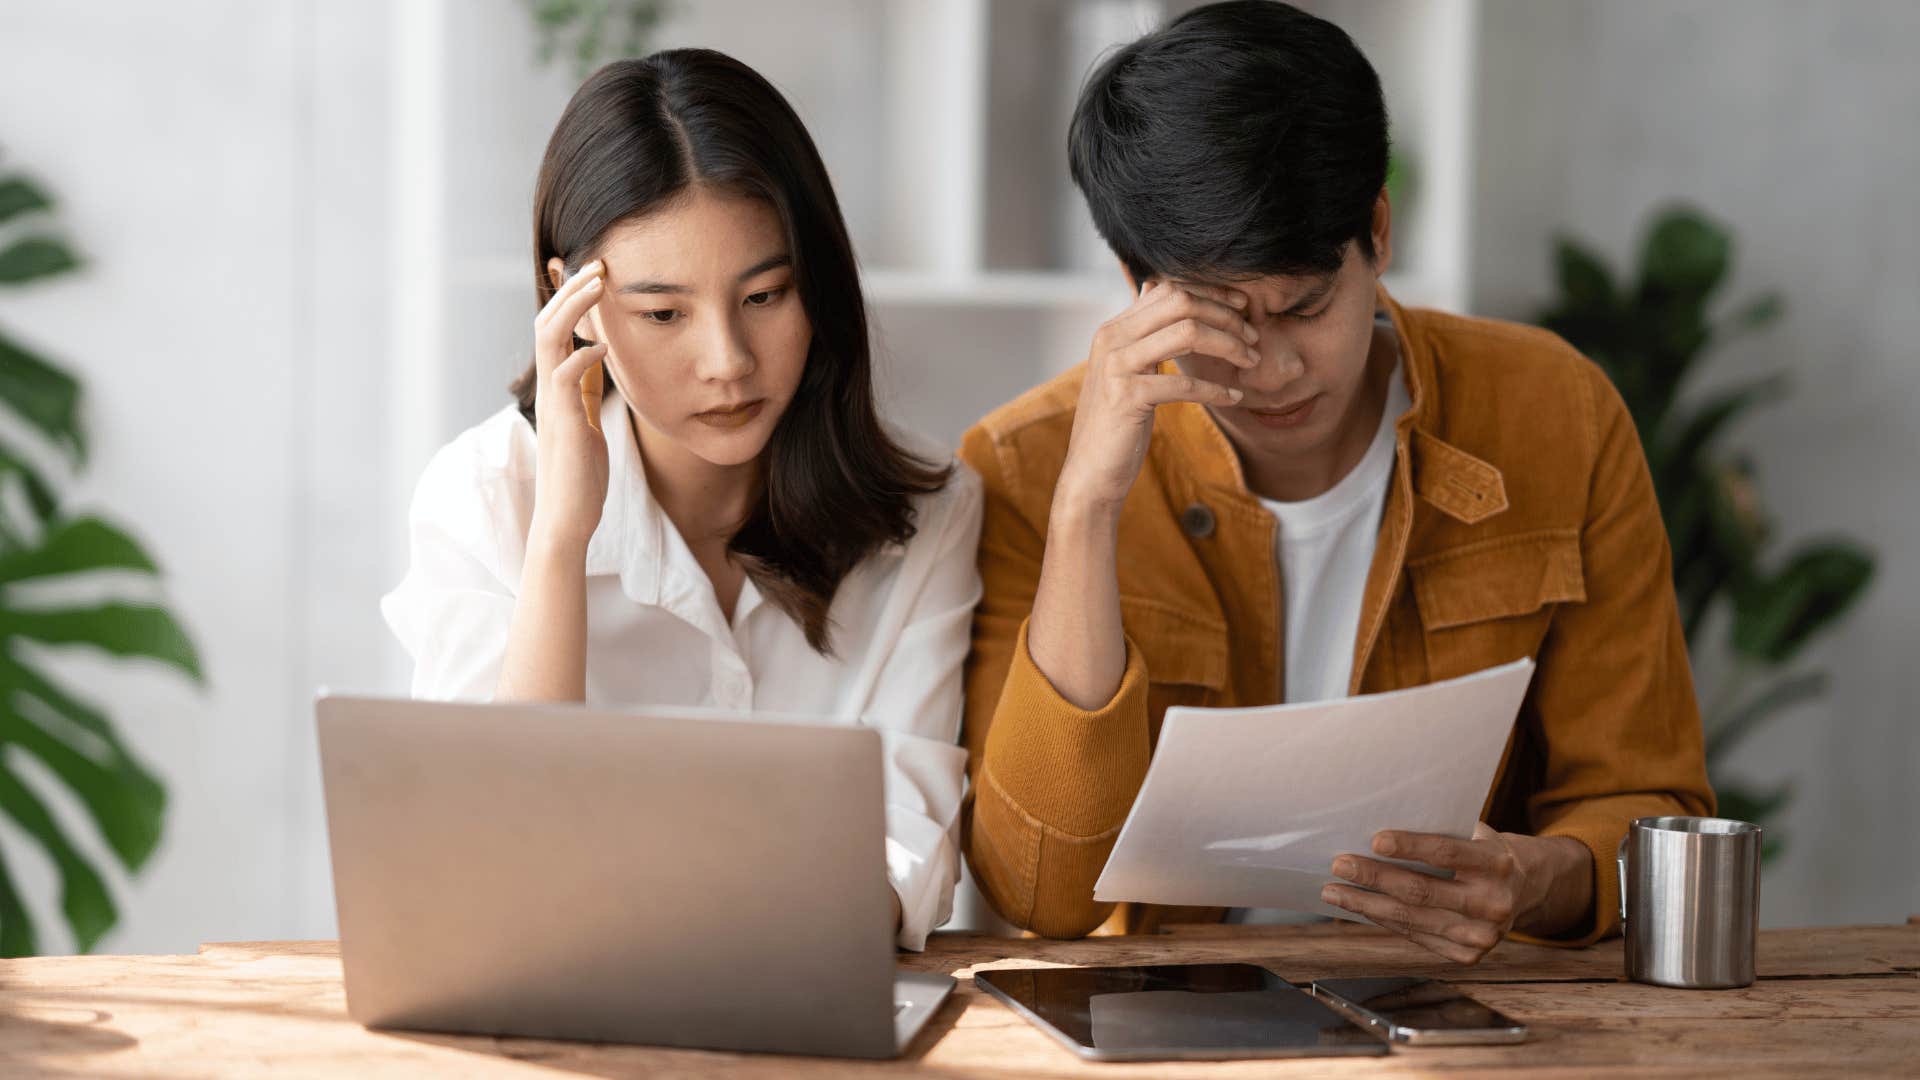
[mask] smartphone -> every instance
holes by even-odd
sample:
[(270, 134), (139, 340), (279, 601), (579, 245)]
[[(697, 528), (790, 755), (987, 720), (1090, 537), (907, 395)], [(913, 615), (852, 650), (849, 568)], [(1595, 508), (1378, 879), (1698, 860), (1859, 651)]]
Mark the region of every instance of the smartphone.
[(1441, 981), (1410, 977), (1319, 978), (1310, 985), (1314, 995), (1365, 1024), (1393, 1042), (1428, 1045), (1513, 1043), (1526, 1040), (1527, 1027)]

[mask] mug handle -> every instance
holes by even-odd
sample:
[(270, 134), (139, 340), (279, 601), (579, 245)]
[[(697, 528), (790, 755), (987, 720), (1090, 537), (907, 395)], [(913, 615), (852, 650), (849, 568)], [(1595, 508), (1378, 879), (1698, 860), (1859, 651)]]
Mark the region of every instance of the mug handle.
[(1627, 918), (1627, 893), (1628, 883), (1627, 860), (1627, 847), (1631, 834), (1631, 826), (1628, 834), (1622, 837), (1617, 848), (1616, 856), (1618, 876), (1618, 894), (1620, 916), (1623, 926)]

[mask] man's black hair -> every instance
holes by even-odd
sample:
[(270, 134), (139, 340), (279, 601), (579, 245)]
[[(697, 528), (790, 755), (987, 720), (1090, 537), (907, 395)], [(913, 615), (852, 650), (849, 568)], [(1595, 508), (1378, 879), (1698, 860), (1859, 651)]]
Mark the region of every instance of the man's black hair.
[(1229, 0), (1196, 9), (1110, 55), (1092, 73), (1077, 102), (1068, 135), (1071, 175), (1088, 202), (1096, 228), (1137, 280), (1158, 276), (1225, 281), (1268, 275), (1327, 273), (1341, 265), (1349, 240), (1371, 259), (1371, 208), (1386, 179), (1389, 125), (1378, 75), (1347, 34), (1332, 23), (1273, 0)]

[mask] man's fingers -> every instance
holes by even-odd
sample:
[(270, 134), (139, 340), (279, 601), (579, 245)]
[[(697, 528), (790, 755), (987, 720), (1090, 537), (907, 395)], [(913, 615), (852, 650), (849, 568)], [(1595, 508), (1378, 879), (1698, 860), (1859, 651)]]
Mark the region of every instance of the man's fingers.
[(1462, 965), (1473, 965), (1483, 958), (1488, 949), (1478, 949), (1455, 942), (1444, 937), (1421, 933), (1404, 935), (1414, 943), (1446, 959)]
[(1346, 855), (1335, 860), (1332, 867), (1335, 874), (1364, 888), (1390, 895), (1417, 907), (1441, 907), (1463, 912), (1467, 911), (1470, 889), (1458, 883), (1417, 871), (1358, 856)]
[(1183, 401), (1209, 405), (1228, 406), (1238, 403), (1243, 396), (1241, 391), (1186, 374), (1149, 374), (1132, 377), (1131, 383), (1139, 406), (1148, 407)]
[(1102, 328), (1116, 357), (1124, 353), (1123, 368), (1132, 371), (1147, 370), (1164, 359), (1193, 351), (1221, 357), (1244, 368), (1256, 365), (1261, 357), (1252, 347), (1259, 337), (1256, 329), (1232, 306), (1169, 285), (1164, 292), (1142, 297), (1142, 303)]
[(1385, 830), (1376, 834), (1373, 841), (1373, 851), (1378, 854), (1454, 870), (1489, 871), (1496, 869), (1507, 854), (1504, 849), (1482, 840), (1461, 840), (1443, 835), (1392, 830)]
[(1184, 318), (1173, 322), (1134, 342), (1115, 351), (1111, 356), (1120, 371), (1132, 373), (1151, 372), (1167, 359), (1193, 354), (1217, 357), (1243, 369), (1251, 369), (1259, 363), (1260, 355), (1243, 336), (1198, 318)]
[(1339, 885), (1330, 885), (1323, 889), (1322, 897), (1326, 902), (1361, 915), (1378, 925), (1404, 936), (1423, 935), (1445, 941), (1457, 948), (1473, 953), (1475, 959), (1498, 942), (1500, 933), (1491, 925), (1442, 908), (1414, 906), (1392, 896)]
[(1153, 282), (1141, 292), (1139, 299), (1142, 305), (1158, 302), (1170, 296), (1176, 291), (1184, 291), (1242, 311), (1250, 304), (1247, 295), (1240, 290), (1224, 286), (1182, 281), (1176, 282), (1160, 279)]

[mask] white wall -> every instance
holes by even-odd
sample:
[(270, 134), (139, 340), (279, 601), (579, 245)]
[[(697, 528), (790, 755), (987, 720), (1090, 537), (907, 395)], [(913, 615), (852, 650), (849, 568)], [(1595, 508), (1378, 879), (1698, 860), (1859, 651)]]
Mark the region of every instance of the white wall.
[[(95, 452), (75, 500), (131, 525), (166, 570), (169, 601), (201, 648), (209, 686), (201, 693), (161, 668), (62, 656), (60, 667), (110, 714), (171, 790), (165, 840), (146, 873), (130, 887), (117, 882), (123, 921), (99, 946), (105, 951), (191, 951), (200, 940), (332, 935), (333, 923), (315, 780), (308, 696), (313, 685), (375, 686), (392, 678), (372, 593), (396, 574), (374, 494), (383, 490), (385, 107), (385, 4), (194, 0), (157, 6), (128, 1), (101, 5), (10, 4), (0, 8), (0, 137), (10, 166), (30, 170), (63, 201), (62, 222), (92, 263), (87, 273), (8, 300), (4, 323), (74, 369), (86, 382)], [(0, 837), (39, 917), (43, 950), (70, 948), (47, 865), (22, 836)]]
[(1899, 921), (1920, 910), (1920, 745), (1914, 663), (1920, 656), (1920, 429), (1920, 302), (1920, 140), (1913, 135), (1920, 112), (1920, 6), (1905, 0), (1812, 4), (1790, 0), (1672, 0), (1573, 4), (1488, 0), (1484, 10), (1479, 125), (1483, 142), (1473, 251), (1475, 307), (1487, 313), (1529, 316), (1550, 293), (1549, 235), (1560, 228), (1592, 240), (1618, 264), (1633, 251), (1650, 209), (1672, 199), (1690, 200), (1733, 227), (1737, 246), (1728, 299), (1777, 288), (1787, 304), (1779, 327), (1709, 358), (1703, 388), (1772, 371), (1790, 371), (1796, 391), (1788, 404), (1754, 415), (1730, 440), (1753, 454), (1782, 549), (1822, 533), (1853, 533), (1879, 551), (1880, 573), (1863, 608), (1808, 658), (1834, 674), (1830, 698), (1786, 713), (1738, 753), (1732, 768), (1759, 781), (1793, 778), (1797, 794), (1786, 820), (1788, 852), (1764, 879), (1763, 918), (1772, 925)]

